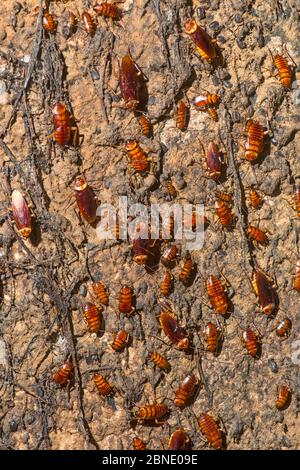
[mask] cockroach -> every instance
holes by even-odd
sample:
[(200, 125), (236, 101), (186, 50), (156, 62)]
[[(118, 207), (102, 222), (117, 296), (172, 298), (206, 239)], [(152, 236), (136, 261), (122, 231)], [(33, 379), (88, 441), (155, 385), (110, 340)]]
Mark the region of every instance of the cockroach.
[(180, 100), (177, 104), (177, 117), (176, 115), (177, 122), (177, 126), (179, 130), (184, 131), (186, 128), (187, 124), (188, 112), (188, 108), (184, 101), (182, 100)]
[(278, 72), (279, 78), (281, 84), (285, 89), (290, 88), (292, 80), (292, 71), (288, 63), (288, 60), (283, 56), (278, 54), (273, 57), (272, 55), (272, 57), (274, 66), (275, 66)]
[(160, 293), (161, 295), (166, 297), (170, 294), (172, 286), (172, 276), (169, 271), (165, 271), (161, 282), (160, 285)]
[(133, 260), (139, 265), (146, 265), (147, 263), (150, 251), (149, 248), (149, 241), (148, 239), (144, 239), (140, 237), (136, 237), (132, 241)]
[(169, 371), (171, 367), (167, 359), (163, 356), (155, 351), (151, 351), (148, 355), (148, 359), (161, 370)]
[(209, 93), (205, 95), (201, 95), (195, 98), (193, 102), (196, 107), (202, 110), (206, 110), (215, 106), (219, 103), (220, 99), (220, 97), (216, 94), (209, 94)]
[(227, 296), (226, 289), (223, 284), (219, 279), (219, 278), (213, 275), (209, 275), (206, 281), (206, 288), (209, 299), (213, 309), (219, 314), (225, 315), (228, 309), (229, 305)]
[(224, 192), (216, 191), (215, 190), (215, 195), (217, 199), (221, 200), (229, 204), (233, 203), (232, 202), (232, 195)]
[(63, 146), (67, 146), (70, 142), (71, 136), (71, 132), (74, 131), (73, 142), (74, 146), (76, 142), (77, 132), (78, 132), (77, 127), (70, 127), (70, 117), (68, 112), (64, 104), (57, 102), (53, 108), (53, 118), (54, 132), (49, 135), (48, 138), (52, 138), (58, 145)]
[(83, 176), (76, 177), (74, 189), (75, 189), (75, 196), (78, 208), (81, 215), (89, 224), (93, 224), (97, 217), (97, 200), (92, 189), (88, 184), (86, 180)]
[(213, 121), (217, 122), (218, 120), (218, 115), (217, 110), (211, 107), (210, 106), (207, 110), (208, 113), (213, 120)]
[(142, 73), (139, 67), (133, 61), (129, 55), (127, 55), (122, 58), (119, 75), (121, 94), (124, 101), (124, 107), (129, 110), (135, 111), (140, 103), (140, 99), (141, 85), (142, 83), (141, 79)]
[(82, 21), (84, 30), (85, 30), (88, 35), (93, 36), (95, 32), (95, 25), (93, 20), (90, 14), (86, 11), (84, 11), (81, 16)]
[(171, 198), (176, 198), (177, 196), (177, 191), (173, 184), (171, 180), (168, 180), (165, 185), (166, 189), (166, 190), (168, 194)]
[(285, 338), (283, 337), (287, 338), (289, 336), (292, 324), (291, 320), (287, 317), (282, 320), (278, 322), (275, 330), (278, 337)]
[(120, 313), (125, 313), (123, 314), (131, 315), (132, 314), (134, 310), (133, 303), (133, 294), (131, 288), (127, 286), (123, 286), (120, 290), (119, 295), (119, 306), (118, 308)]
[(298, 292), (300, 292), (300, 259), (299, 259), (296, 264), (295, 275), (294, 274), (293, 285), (293, 289), (297, 291)]
[(211, 416), (206, 413), (202, 413), (198, 421), (199, 426), (202, 433), (204, 435), (210, 446), (217, 450), (222, 448), (222, 432), (215, 420)]
[(251, 281), (253, 289), (258, 299), (261, 311), (267, 315), (271, 315), (274, 310), (276, 305), (275, 298), (275, 294), (272, 283), (272, 279), (269, 276), (259, 269), (254, 269), (252, 276), (252, 281)]
[(75, 14), (73, 12), (69, 12), (67, 25), (67, 29), (69, 34), (70, 35), (74, 33), (76, 29), (77, 21)]
[(269, 239), (266, 234), (265, 232), (254, 226), (249, 225), (246, 229), (246, 232), (249, 239), (255, 241), (260, 244), (263, 245), (268, 245), (269, 241)]
[(31, 223), (31, 218), (29, 209), (27, 204), (21, 192), (17, 190), (12, 191), (11, 199), (12, 215), (19, 235), (24, 238), (28, 238), (30, 235), (32, 230)]
[(233, 217), (230, 208), (224, 201), (217, 199), (215, 202), (215, 211), (221, 225), (225, 228), (229, 229), (232, 227), (233, 221)]
[(172, 240), (174, 237), (175, 220), (173, 211), (171, 212), (167, 218), (163, 221), (161, 231), (160, 238), (163, 239), (167, 239)]
[(296, 210), (297, 216), (298, 217), (300, 217), (300, 185), (295, 185), (294, 192), (295, 212)]
[(168, 267), (172, 266), (178, 255), (178, 249), (176, 245), (173, 245), (165, 249), (161, 257), (161, 261), (164, 266)]
[(177, 407), (184, 408), (182, 407), (186, 406), (193, 397), (195, 393), (196, 388), (198, 384), (198, 382), (194, 374), (191, 374), (186, 377), (180, 384), (178, 388), (175, 393), (174, 404)]
[(107, 306), (109, 302), (109, 298), (105, 287), (103, 283), (101, 282), (93, 282), (91, 286), (93, 292), (100, 304)]
[(191, 258), (190, 255), (187, 255), (182, 268), (179, 274), (179, 279), (183, 284), (187, 284), (190, 282), (192, 275), (194, 266)]
[(214, 40), (210, 37), (208, 33), (197, 24), (195, 20), (191, 19), (184, 24), (184, 30), (186, 34), (188, 34), (195, 45), (197, 51), (201, 57), (203, 59), (210, 63), (216, 58), (217, 54), (215, 45)]
[(247, 121), (245, 129), (246, 134), (245, 155), (245, 159), (249, 161), (256, 161), (263, 148), (263, 141), (265, 132), (262, 126), (256, 121), (250, 119)]
[[(44, 30), (50, 33), (52, 33), (56, 32), (56, 23), (53, 17), (47, 10), (43, 9), (43, 13), (42, 24)], [(33, 15), (34, 14), (36, 17), (39, 13), (39, 6), (35, 7)]]
[(84, 315), (88, 328), (91, 333), (96, 333), (100, 330), (101, 326), (101, 319), (98, 307), (95, 305), (89, 302), (87, 302), (84, 306)]
[(118, 352), (122, 351), (125, 347), (127, 342), (128, 342), (128, 335), (126, 331), (122, 330), (120, 330), (115, 336), (113, 342), (111, 346), (113, 350)]
[(216, 181), (220, 179), (222, 171), (222, 164), (223, 164), (220, 153), (218, 145), (213, 142), (210, 142), (206, 150), (206, 163), (208, 171), (209, 177)]
[(284, 408), (287, 404), (290, 398), (290, 391), (287, 386), (283, 385), (282, 385), (278, 388), (277, 397), (275, 403), (276, 408), (280, 410)]
[(168, 413), (168, 409), (166, 405), (162, 404), (164, 403), (159, 404), (155, 403), (157, 404), (150, 405), (150, 404), (139, 407), (139, 408), (135, 414), (135, 418), (144, 421), (150, 420), (154, 420), (157, 421)]
[(161, 311), (159, 318), (159, 323), (163, 330), (165, 335), (169, 338), (171, 342), (177, 345), (178, 349), (183, 350), (188, 350), (190, 346), (189, 342), (188, 335), (185, 329), (179, 325), (176, 319), (172, 316), (172, 312), (167, 309), (163, 308)]
[(209, 221), (205, 215), (198, 215), (199, 220), (197, 221), (197, 218), (196, 210), (193, 207), (192, 212), (192, 214), (184, 214), (184, 218), (183, 221), (184, 227), (185, 227), (189, 230), (195, 231), (197, 227), (197, 222), (199, 223), (199, 225), (203, 224), (203, 227), (209, 223)]
[(169, 440), (167, 449), (170, 450), (186, 450), (189, 445), (190, 441), (187, 435), (183, 429), (179, 429), (175, 431), (174, 431), (171, 436)]
[(58, 385), (64, 386), (70, 381), (70, 377), (72, 369), (72, 365), (70, 361), (67, 361), (65, 364), (54, 373), (53, 378), (54, 382)]
[(133, 140), (129, 140), (126, 144), (125, 148), (129, 159), (129, 163), (136, 172), (140, 173), (144, 173), (148, 171), (149, 170), (149, 166), (148, 159), (145, 153), (141, 148), (137, 141)]
[(242, 336), (242, 341), (243, 345), (247, 350), (248, 354), (253, 357), (257, 357), (258, 349), (259, 339), (255, 332), (248, 327), (247, 329), (243, 331)]
[(206, 350), (213, 353), (216, 353), (218, 349), (218, 344), (220, 337), (220, 332), (216, 326), (211, 322), (208, 322), (205, 327), (203, 331), (204, 341), (205, 339), (206, 345)]
[(146, 450), (146, 443), (138, 437), (137, 436), (133, 438), (132, 444), (133, 450), (138, 451), (138, 450), (143, 451), (141, 450)]
[(151, 133), (151, 123), (148, 117), (143, 114), (138, 118), (138, 120), (141, 130), (142, 134), (146, 136), (147, 137), (149, 137)]
[(97, 4), (93, 6), (93, 9), (97, 15), (107, 17), (105, 18), (110, 18), (114, 20), (120, 20), (122, 16), (122, 11), (113, 3), (104, 2), (104, 3)]
[(114, 392), (113, 388), (103, 376), (99, 374), (94, 374), (93, 380), (96, 386), (98, 391), (101, 396), (109, 396), (113, 394)]
[(261, 197), (255, 189), (251, 189), (250, 192), (249, 196), (250, 204), (253, 209), (258, 209), (262, 206), (263, 202), (263, 200)]

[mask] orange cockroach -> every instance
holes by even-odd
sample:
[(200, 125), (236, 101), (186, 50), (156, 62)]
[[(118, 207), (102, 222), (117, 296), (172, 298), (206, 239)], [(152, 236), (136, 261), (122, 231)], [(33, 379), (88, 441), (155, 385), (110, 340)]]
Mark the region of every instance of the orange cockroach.
[(215, 275), (209, 275), (206, 281), (206, 288), (209, 299), (213, 309), (218, 313), (222, 315), (225, 315), (228, 309), (229, 305), (227, 296), (226, 289), (221, 281)]
[(131, 288), (127, 286), (123, 286), (120, 290), (119, 295), (119, 304), (118, 308), (120, 313), (122, 313), (126, 314), (130, 316), (134, 311), (135, 310), (133, 306), (133, 294)]
[(178, 255), (178, 249), (176, 245), (171, 245), (170, 247), (166, 248), (162, 254), (161, 259), (162, 264), (167, 267), (170, 267), (175, 261)]
[(17, 190), (13, 190), (11, 197), (11, 205), (13, 218), (16, 226), (17, 231), (20, 236), (27, 239), (30, 235), (32, 230), (30, 212), (27, 204), (21, 192)]
[(221, 225), (225, 228), (230, 229), (232, 226), (234, 221), (232, 213), (230, 208), (224, 201), (217, 199), (215, 202), (215, 211)]
[(290, 88), (292, 80), (292, 70), (288, 63), (288, 60), (284, 56), (277, 54), (274, 57), (271, 53), (274, 66), (276, 67), (281, 85), (285, 88)]
[(180, 100), (177, 104), (177, 113), (176, 118), (177, 122), (177, 126), (179, 130), (183, 131), (185, 130), (187, 126), (188, 114), (188, 108), (184, 101), (182, 100)]
[(208, 322), (205, 327), (203, 331), (204, 341), (205, 339), (206, 345), (206, 350), (213, 353), (216, 353), (218, 349), (218, 344), (221, 337), (221, 333), (217, 327), (211, 322)]
[(163, 356), (155, 351), (150, 351), (148, 355), (148, 359), (155, 365), (162, 370), (169, 371), (171, 367), (167, 359)]
[(167, 306), (163, 307), (160, 313), (159, 320), (160, 325), (163, 330), (165, 335), (169, 338), (171, 342), (177, 345), (178, 349), (183, 350), (188, 350), (190, 346), (189, 342), (188, 335), (185, 329), (179, 325), (177, 321), (174, 317), (172, 311), (171, 312)]
[(243, 345), (247, 350), (248, 354), (253, 357), (256, 357), (258, 352), (259, 340), (258, 336), (255, 333), (255, 332), (248, 327), (247, 329), (243, 331), (242, 336), (242, 341)]
[(182, 283), (187, 285), (191, 280), (193, 272), (194, 265), (192, 260), (189, 254), (187, 255), (182, 268), (179, 274), (179, 279)]
[(278, 388), (277, 397), (275, 403), (276, 408), (280, 410), (286, 407), (290, 399), (291, 394), (290, 391), (287, 386), (283, 385), (282, 385)]
[(218, 181), (220, 179), (222, 172), (222, 168), (224, 164), (224, 162), (221, 156), (218, 145), (211, 141), (208, 145), (205, 153), (206, 163), (207, 168), (209, 177), (213, 179), (214, 181)]
[(146, 115), (142, 114), (138, 119), (139, 124), (141, 129), (142, 134), (146, 136), (147, 137), (149, 137), (151, 133), (151, 122), (149, 118)]
[(252, 188), (250, 191), (249, 196), (250, 204), (253, 209), (258, 209), (262, 206), (263, 202), (263, 200), (262, 198), (255, 189)]
[(133, 260), (139, 265), (146, 265), (149, 257), (150, 251), (150, 246), (149, 239), (143, 239), (145, 238), (138, 237), (133, 239), (132, 242)]
[(70, 382), (70, 377), (72, 370), (72, 365), (70, 361), (67, 361), (65, 364), (54, 373), (53, 378), (54, 382), (58, 385), (64, 386), (68, 383)]
[(152, 420), (151, 421), (155, 420), (155, 422), (159, 422), (157, 421), (168, 413), (168, 410), (167, 406), (162, 403), (160, 404), (155, 403), (157, 404), (150, 405), (150, 404), (139, 407), (135, 414), (135, 418), (144, 421)]
[(177, 197), (177, 191), (173, 184), (171, 180), (168, 180), (165, 185), (166, 189), (167, 192), (170, 197), (175, 198)]
[(216, 58), (217, 54), (216, 48), (214, 43), (215, 41), (211, 38), (207, 32), (198, 25), (195, 20), (191, 19), (184, 24), (184, 30), (186, 34), (188, 34), (195, 45), (197, 51), (202, 58), (208, 62), (212, 62)]
[(84, 306), (84, 315), (88, 328), (91, 333), (96, 333), (100, 330), (101, 326), (101, 319), (99, 310), (97, 306), (89, 302), (87, 302)]
[(300, 292), (300, 259), (299, 259), (296, 264), (295, 275), (294, 274), (293, 285), (293, 289), (297, 291), (298, 292)]
[[(44, 30), (48, 32), (52, 33), (56, 32), (56, 27), (57, 25), (53, 17), (47, 10), (43, 9), (43, 13), (42, 24)], [(34, 14), (36, 17), (39, 13), (39, 6), (35, 7), (33, 15)]]
[(101, 396), (109, 396), (113, 394), (114, 392), (113, 388), (103, 376), (99, 374), (94, 374), (93, 380), (96, 386), (98, 391)]
[(179, 386), (175, 393), (174, 404), (176, 407), (180, 407), (181, 408), (187, 405), (193, 397), (195, 393), (196, 388), (198, 384), (198, 380), (196, 378), (194, 374), (192, 374), (187, 376)]
[(78, 208), (81, 215), (89, 224), (93, 224), (96, 220), (97, 216), (96, 211), (97, 213), (97, 207), (98, 205), (96, 197), (92, 189), (88, 184), (85, 178), (81, 175), (76, 177), (74, 189), (75, 189), (75, 197)]
[(104, 3), (97, 4), (93, 6), (93, 9), (97, 15), (107, 17), (105, 18), (110, 18), (114, 20), (120, 20), (122, 16), (122, 11), (113, 3), (104, 2)]
[(137, 436), (133, 438), (132, 444), (133, 450), (146, 450), (146, 443), (138, 437)]
[(57, 144), (61, 146), (65, 146), (69, 145), (71, 138), (71, 133), (74, 132), (73, 139), (73, 145), (75, 145), (77, 137), (78, 130), (76, 126), (71, 127), (70, 122), (70, 116), (67, 110), (65, 105), (57, 101), (53, 108), (53, 118), (54, 132), (47, 137), (52, 138)]
[(179, 429), (175, 431), (174, 431), (171, 436), (169, 440), (167, 449), (170, 450), (185, 450), (189, 447), (190, 441), (189, 437), (187, 435), (183, 429)]
[(245, 159), (249, 161), (256, 161), (263, 148), (263, 141), (265, 133), (264, 128), (256, 121), (250, 119), (247, 121), (245, 129), (246, 134), (245, 155)]
[(119, 352), (123, 350), (128, 342), (128, 340), (129, 336), (127, 332), (123, 330), (120, 330), (115, 336), (113, 342), (111, 346), (113, 350)]
[(292, 325), (292, 324), (291, 320), (287, 317), (282, 320), (278, 322), (275, 329), (277, 337), (286, 338), (289, 336)]
[(83, 28), (86, 32), (88, 35), (93, 36), (96, 28), (93, 20), (90, 14), (86, 11), (84, 11), (81, 16), (81, 19), (83, 24)]
[(254, 226), (249, 225), (246, 229), (246, 232), (249, 239), (255, 241), (260, 244), (263, 245), (268, 245), (269, 241), (269, 239), (266, 234), (265, 232)]
[(161, 239), (165, 239), (172, 240), (174, 237), (175, 220), (174, 216), (174, 212), (171, 212), (167, 218), (163, 220), (160, 236)]
[(160, 291), (161, 295), (168, 297), (170, 293), (172, 288), (172, 276), (170, 272), (169, 271), (165, 271), (161, 282), (160, 285)]
[(221, 200), (229, 204), (233, 203), (232, 202), (232, 195), (230, 194), (218, 191), (215, 191), (215, 195), (217, 199)]
[(206, 110), (210, 107), (214, 107), (215, 106), (219, 103), (220, 99), (220, 97), (216, 94), (211, 94), (207, 93), (206, 95), (201, 95), (195, 98), (193, 102), (196, 107), (202, 110)]
[(109, 302), (109, 298), (105, 287), (103, 283), (101, 282), (93, 282), (91, 285), (92, 290), (93, 292), (100, 304), (107, 306)]
[(68, 19), (66, 24), (63, 29), (63, 33), (66, 38), (68, 38), (75, 32), (77, 25), (77, 20), (75, 15), (73, 12), (69, 11), (68, 14)]
[(202, 413), (198, 421), (199, 426), (202, 433), (204, 435), (210, 446), (217, 450), (222, 448), (222, 432), (215, 420), (211, 416), (206, 413)]
[(197, 108), (198, 109), (202, 111), (207, 111), (211, 117), (214, 121), (218, 121), (218, 114), (216, 108), (220, 99), (218, 95), (214, 94), (208, 94), (203, 96), (201, 95), (199, 96), (194, 99), (194, 104)]
[(254, 291), (258, 299), (261, 311), (267, 315), (271, 315), (276, 307), (276, 299), (272, 279), (265, 273), (261, 270), (257, 268), (253, 271), (251, 283)]
[(137, 172), (142, 174), (148, 172), (149, 168), (149, 164), (148, 159), (145, 153), (141, 148), (137, 141), (135, 140), (131, 140), (127, 142), (125, 147), (129, 161), (130, 166)]
[(131, 58), (128, 54), (122, 58), (119, 75), (121, 94), (124, 101), (124, 107), (129, 110), (135, 111), (140, 103), (140, 99), (142, 80), (141, 78), (143, 74), (140, 69)]

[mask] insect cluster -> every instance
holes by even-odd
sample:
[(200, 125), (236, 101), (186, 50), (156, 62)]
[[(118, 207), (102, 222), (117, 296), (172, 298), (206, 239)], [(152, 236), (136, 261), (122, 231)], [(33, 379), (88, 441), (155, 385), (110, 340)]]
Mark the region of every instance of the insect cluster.
[[(235, 325), (241, 363), (245, 360), (254, 369), (265, 357), (264, 338), (269, 336), (279, 344), (288, 340), (294, 328), (293, 312), (283, 312), (274, 274), (262, 269), (257, 259), (261, 253), (266, 253), (274, 235), (249, 219), (249, 215), (256, 214), (269, 203), (258, 184), (236, 189), (240, 166), (246, 165), (253, 172), (264, 158), (269, 131), (257, 117), (245, 118), (242, 158), (234, 154), (229, 162), (230, 147), (220, 139), (206, 139), (205, 132), (199, 131), (197, 137), (202, 141), (198, 148), (197, 164), (204, 165), (200, 180), (211, 183), (206, 215), (200, 217), (203, 231), (210, 236), (220, 233), (224, 240), (233, 240), (240, 228), (248, 254), (244, 279), (232, 279), (232, 285), (224, 275), (233, 276), (219, 269), (218, 260), (222, 258), (222, 244), (211, 257), (217, 269), (206, 269), (197, 262), (197, 251), (185, 249), (184, 241), (177, 242), (175, 214), (171, 212), (155, 237), (143, 238), (141, 225), (136, 225), (134, 235), (121, 240), (121, 216), (117, 212), (111, 226), (115, 245), (99, 248), (100, 277), (96, 278), (88, 252), (91, 244), (83, 250), (87, 267), (80, 284), (85, 288), (69, 306), (72, 311), (72, 322), (76, 323), (76, 342), (65, 353), (65, 358), (47, 377), (65, 395), (83, 384), (102, 407), (120, 407), (127, 420), (132, 450), (152, 449), (151, 438), (159, 440), (160, 428), (168, 429), (168, 439), (161, 444), (169, 450), (185, 450), (198, 447), (193, 445), (200, 433), (205, 443), (200, 448), (225, 449), (228, 443), (227, 421), (224, 425), (216, 410), (222, 412), (222, 405), (213, 400), (213, 391), (209, 385), (209, 368), (201, 367), (208, 363), (217, 365), (224, 346), (228, 344), (228, 329)], [(118, 153), (127, 164), (124, 174), (133, 196), (149, 203), (153, 194), (164, 194), (170, 201), (181, 202), (181, 190), (176, 183), (151, 157), (151, 142), (159, 138), (159, 121), (168, 118), (152, 116), (145, 89), (152, 76), (147, 77), (129, 52), (119, 57), (118, 83), (121, 97), (111, 108), (111, 113), (128, 120), (122, 135), (116, 145)], [(55, 18), (53, 1), (40, 14), (38, 6), (33, 12), (42, 19), (44, 34), (52, 39), (61, 31), (67, 41), (82, 30), (93, 40), (104, 23), (108, 29), (123, 28), (122, 21), (127, 14), (117, 2), (94, 3), (91, 11), (75, 12), (65, 10), (62, 25)], [(199, 96), (193, 97), (191, 110), (187, 99), (182, 97), (182, 89), (174, 98), (176, 132), (180, 138), (192, 127), (191, 111), (198, 112), (217, 132), (223, 124), (225, 91), (199, 90)], [(66, 94), (59, 93), (51, 103), (52, 118), (48, 121), (50, 132), (43, 137), (62, 155), (80, 152), (81, 144), (76, 120)], [(208, 64), (203, 73), (208, 80), (213, 72), (226, 69), (226, 52), (196, 19), (181, 17), (182, 41), (196, 53), (196, 64)], [(85, 241), (94, 233), (101, 218), (97, 211), (101, 198), (92, 181), (79, 170), (70, 187)], [(31, 196), (15, 188), (11, 193), (11, 220), (16, 236), (28, 250), (33, 243), (39, 214), (28, 202)], [(128, 374), (128, 360), (139, 363), (143, 380), (152, 386), (153, 398), (146, 398), (141, 384), (137, 385), (140, 395), (128, 398), (125, 384)], [(271, 55), (271, 60), (279, 75), (278, 85), (288, 98), (293, 77), (293, 69), (285, 55)], [(272, 409), (282, 411), (288, 408), (293, 396), (291, 384), (283, 378), (277, 384), (277, 391), (272, 396)], [(86, 363), (90, 366), (83, 374), (76, 352), (80, 337), (85, 337), (92, 351), (95, 344), (99, 354)], [(236, 313), (235, 295), (242, 282), (254, 308), (250, 315), (242, 317)], [(108, 247), (113, 252), (116, 246), (119, 253), (125, 252), (124, 259), (111, 255), (117, 272), (123, 272), (124, 265), (129, 266), (130, 277), (110, 276), (106, 266)], [(300, 293), (300, 258), (288, 283), (295, 296)], [(199, 221), (194, 208), (190, 216), (184, 216), (183, 223), (196, 233)], [(295, 184), (293, 202), (295, 218), (300, 216), (300, 185)], [(151, 174), (156, 182), (141, 196), (140, 188)], [(201, 305), (201, 315), (195, 319), (191, 314), (197, 299)], [(144, 279), (152, 294), (140, 292), (140, 278)], [(134, 351), (137, 343), (143, 350), (143, 358), (136, 359)], [(235, 167), (236, 181), (231, 186), (229, 175)], [(100, 359), (106, 353), (111, 359), (112, 367)], [(130, 130), (131, 121), (139, 126), (139, 132)], [(278, 366), (273, 361), (270, 366), (273, 373), (278, 373)], [(157, 380), (156, 384), (151, 383), (149, 369)], [(76, 291), (78, 282), (74, 282), (68, 291)], [(142, 306), (144, 298), (149, 301), (150, 308)], [(256, 317), (263, 326), (263, 332), (256, 325)], [(181, 362), (189, 365), (184, 372), (180, 367)], [(145, 437), (148, 428), (152, 429), (150, 439)], [(65, 327), (63, 318), (60, 325), (62, 333)], [(148, 333), (150, 319), (153, 329)], [(188, 307), (183, 314), (184, 301)], [(124, 382), (117, 376), (124, 376)]]

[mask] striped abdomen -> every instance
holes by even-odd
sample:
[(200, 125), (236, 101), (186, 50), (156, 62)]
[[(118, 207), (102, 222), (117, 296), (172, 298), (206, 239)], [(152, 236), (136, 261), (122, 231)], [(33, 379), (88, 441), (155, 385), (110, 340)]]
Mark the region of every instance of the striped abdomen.
[(221, 430), (215, 420), (209, 415), (205, 413), (203, 413), (200, 417), (198, 422), (200, 429), (202, 433), (205, 437), (210, 445), (215, 449), (220, 449), (222, 446), (222, 434)]
[(215, 276), (211, 275), (207, 278), (206, 285), (207, 293), (211, 304), (214, 310), (219, 314), (224, 315), (227, 311), (229, 305), (228, 304), (227, 296), (224, 288), (220, 280)]
[(281, 83), (284, 88), (289, 88), (291, 84), (292, 78), (292, 73), (287, 60), (285, 57), (278, 55), (277, 54), (274, 58), (274, 64), (278, 71), (279, 75), (279, 79)]
[(251, 161), (255, 161), (258, 157), (261, 152), (263, 147), (264, 129), (257, 121), (249, 120), (246, 125), (246, 133), (247, 135), (245, 147), (245, 156), (246, 160)]

